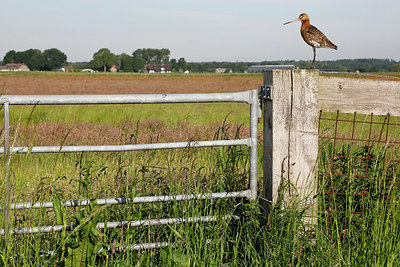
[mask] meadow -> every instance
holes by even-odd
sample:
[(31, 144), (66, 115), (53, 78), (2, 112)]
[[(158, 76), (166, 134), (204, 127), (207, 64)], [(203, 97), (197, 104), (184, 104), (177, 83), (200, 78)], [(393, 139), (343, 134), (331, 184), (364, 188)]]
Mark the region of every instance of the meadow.
[[(279, 193), (285, 196), (290, 190), (290, 197), (274, 201), (270, 215), (265, 217), (259, 199), (252, 201), (241, 199), (175, 201), (171, 202), (97, 206), (95, 202), (85, 207), (64, 208), (60, 202), (72, 199), (91, 199), (115, 197), (135, 198), (139, 196), (219, 192), (243, 190), (248, 187), (248, 149), (244, 147), (211, 148), (113, 153), (32, 154), (12, 155), (10, 168), (12, 202), (39, 201), (53, 201), (56, 208), (12, 211), (11, 228), (58, 224), (76, 226), (73, 230), (47, 234), (10, 235), (7, 243), (2, 237), (0, 245), (1, 266), (51, 266), (259, 266), (267, 266), (398, 265), (400, 235), (398, 229), (400, 220), (399, 201), (399, 147), (374, 144), (371, 148), (356, 144), (351, 147), (345, 142), (332, 146), (332, 139), (320, 140), (320, 161), (319, 187), (314, 196), (319, 202), (317, 224), (310, 225), (302, 218), (307, 209), (303, 204), (305, 197), (296, 192), (293, 184), (283, 181)], [(161, 105), (87, 106), (61, 106), (11, 107), (11, 137), (14, 145), (121, 144), (200, 140), (229, 139), (248, 136), (249, 128), (248, 106), (243, 104), (165, 104)], [(221, 218), (214, 222), (178, 223), (172, 225), (129, 227), (110, 229), (97, 229), (96, 224), (102, 222), (172, 218), (216, 215), (239, 215), (227, 220)], [(169, 246), (151, 249), (133, 248), (134, 244), (160, 242)], [(367, 171), (370, 177), (382, 177), (386, 179), (373, 179), (367, 184), (356, 179), (357, 173)], [(261, 195), (262, 151), (262, 133), (259, 142), (259, 192)], [(321, 126), (321, 132), (329, 136), (336, 127), (329, 120)], [(344, 198), (339, 194), (325, 194), (332, 188), (349, 189)], [(351, 135), (351, 128), (345, 123), (337, 126), (343, 135)], [(369, 211), (360, 215), (360, 192), (364, 193), (364, 204)], [(336, 179), (337, 172), (352, 173), (352, 179)], [(333, 164), (327, 154), (341, 155)], [(241, 80), (232, 90), (240, 90), (246, 81)], [(378, 124), (372, 133), (378, 136), (381, 131)], [(400, 135), (398, 128), (392, 135), (395, 140)], [(5, 185), (2, 179), (0, 186), (3, 193)], [(3, 211), (0, 225), (4, 228)], [(364, 128), (360, 127), (356, 132), (363, 132)], [(358, 119), (368, 121), (365, 116)], [(4, 164), (0, 169), (4, 174)], [(4, 203), (4, 193), (0, 202)]]

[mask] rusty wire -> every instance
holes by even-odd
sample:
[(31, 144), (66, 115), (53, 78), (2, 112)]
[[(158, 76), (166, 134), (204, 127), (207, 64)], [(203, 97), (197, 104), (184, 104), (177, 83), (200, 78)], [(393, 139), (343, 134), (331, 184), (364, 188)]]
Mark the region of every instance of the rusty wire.
[[(318, 176), (319, 202), (318, 206), (319, 218), (323, 219), (325, 229), (346, 231), (349, 222), (348, 215), (363, 217), (380, 211), (380, 207), (376, 208), (375, 200), (387, 201), (392, 197), (388, 189), (400, 175), (400, 120), (393, 118), (388, 114), (384, 116), (371, 115), (347, 114), (341, 114), (338, 110), (335, 114), (325, 113), (321, 110), (319, 116), (318, 134), (319, 138), (319, 167)], [(332, 217), (335, 217), (335, 224)]]

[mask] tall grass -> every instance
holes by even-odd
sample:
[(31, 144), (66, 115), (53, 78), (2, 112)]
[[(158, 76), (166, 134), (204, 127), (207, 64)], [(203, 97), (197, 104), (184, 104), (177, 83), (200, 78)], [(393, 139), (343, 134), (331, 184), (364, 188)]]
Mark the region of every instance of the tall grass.
[[(229, 122), (235, 124), (244, 124), (249, 126), (249, 107), (247, 104), (217, 103), (192, 103), (178, 104), (114, 105), (84, 105), (76, 106), (72, 105), (58, 106), (36, 106), (34, 111), (31, 115), (31, 109), (23, 106), (10, 106), (10, 125), (16, 125), (20, 120), (23, 125), (50, 122), (73, 124), (79, 122), (85, 122), (94, 124), (121, 125), (126, 122), (133, 121), (145, 121), (151, 119), (161, 121), (170, 126), (177, 126), (182, 122), (189, 122), (194, 125), (208, 124), (214, 122), (221, 122), (229, 113)], [(4, 121), (4, 114), (0, 111), (0, 120)]]
[[(319, 188), (320, 192), (318, 200), (320, 213), (319, 222), (319, 232), (334, 240), (330, 247), (330, 252), (336, 258), (334, 262), (339, 262), (346, 265), (356, 265), (360, 263), (370, 266), (394, 266), (399, 264), (398, 257), (400, 250), (396, 244), (400, 243), (399, 224), (400, 217), (399, 202), (399, 181), (400, 165), (398, 161), (392, 161), (388, 159), (381, 161), (382, 157), (388, 156), (392, 159), (397, 159), (400, 154), (399, 147), (393, 151), (387, 147), (353, 147), (351, 152), (346, 144), (335, 149), (341, 150), (342, 154), (351, 158), (339, 158), (332, 164), (330, 160), (326, 163), (327, 157), (321, 157), (321, 165), (328, 169), (323, 171), (328, 174), (319, 176)], [(332, 143), (324, 147), (324, 150), (332, 150)], [(336, 176), (338, 172), (344, 174), (350, 174), (350, 176)], [(351, 159), (360, 156), (364, 158), (360, 160)]]
[[(108, 266), (295, 266), (384, 265), (398, 265), (400, 235), (398, 230), (400, 217), (399, 204), (399, 179), (400, 167), (397, 159), (400, 155), (398, 148), (381, 146), (369, 147), (336, 143), (335, 149), (331, 141), (320, 143), (320, 174), (318, 178), (319, 186), (314, 198), (318, 203), (318, 219), (316, 224), (311, 224), (303, 218), (309, 209), (303, 204), (305, 198), (287, 181), (282, 181), (279, 194), (292, 197), (276, 199), (267, 217), (259, 206), (260, 198), (254, 201), (242, 199), (177, 201), (162, 203), (151, 203), (103, 206), (97, 206), (94, 201), (86, 207), (65, 208), (60, 202), (70, 199), (91, 199), (111, 197), (122, 197), (133, 198), (137, 196), (218, 192), (247, 189), (248, 183), (248, 149), (240, 147), (194, 149), (190, 148), (164, 151), (151, 151), (128, 153), (110, 153), (39, 155), (12, 155), (13, 201), (53, 201), (55, 208), (24, 211), (13, 211), (11, 224), (13, 228), (55, 224), (67, 226), (74, 225), (74, 229), (57, 233), (43, 234), (11, 235), (8, 242), (0, 240), (0, 266), (50, 266)], [(170, 225), (130, 227), (100, 230), (95, 225), (101, 222), (223, 215), (231, 215), (240, 215), (239, 219), (231, 219), (205, 223), (178, 223)], [(214, 139), (229, 139), (241, 137), (244, 126), (221, 120), (213, 131)], [(133, 250), (130, 245), (155, 242), (168, 243), (167, 247)], [(367, 171), (370, 177), (382, 177), (385, 179), (358, 180), (356, 175)], [(351, 179), (338, 179), (333, 173), (351, 174)], [(326, 154), (345, 155), (332, 163)], [(325, 194), (333, 189), (348, 195)], [(259, 170), (261, 174), (262, 149), (260, 145)], [(382, 158), (390, 159), (390, 164), (383, 163)], [(354, 160), (361, 155), (366, 160)], [(360, 191), (365, 195), (363, 199), (358, 195)]]
[[(33, 261), (38, 265), (78, 264), (82, 262), (89, 265), (150, 265), (163, 266), (221, 265), (238, 266), (269, 265), (273, 266), (350, 265), (398, 265), (398, 259), (400, 236), (398, 227), (400, 218), (398, 175), (386, 186), (388, 194), (384, 197), (374, 196), (366, 200), (368, 213), (363, 216), (354, 213), (360, 201), (352, 198), (331, 200), (331, 209), (342, 209), (341, 205), (346, 205), (346, 220), (342, 214), (331, 213), (329, 218), (323, 213), (319, 215), (318, 224), (314, 225), (307, 224), (304, 219), (307, 208), (302, 206), (302, 198), (290, 184), (282, 184), (280, 189), (283, 196), (290, 187), (292, 198), (286, 199), (282, 198), (274, 204), (270, 216), (264, 217), (258, 201), (250, 202), (241, 199), (229, 200), (199, 200), (179, 202), (100, 207), (92, 205), (83, 208), (63, 209), (60, 204), (52, 211), (14, 212), (13, 227), (52, 224), (73, 224), (77, 227), (71, 232), (14, 236), (7, 244), (1, 243), (3, 265), (30, 265)], [(230, 186), (243, 187), (246, 181), (240, 172), (229, 172), (231, 185), (223, 175), (225, 169), (242, 158), (234, 151), (207, 151), (218, 162), (213, 169), (212, 178), (206, 178), (199, 167), (190, 167), (192, 154), (187, 154), (180, 162), (180, 167), (171, 165), (163, 171), (151, 165), (159, 160), (150, 154), (149, 164), (138, 170), (138, 182), (132, 179), (127, 162), (116, 157), (115, 166), (96, 163), (85, 157), (81, 158), (76, 170), (80, 178), (76, 181), (68, 181), (69, 186), (74, 185), (81, 198), (94, 199), (113, 187), (124, 196), (132, 197), (142, 195), (144, 186), (155, 194), (206, 192), (212, 188), (227, 190)], [(220, 220), (209, 223), (187, 223), (164, 226), (148, 226), (110, 230), (97, 230), (95, 225), (99, 222), (148, 219), (152, 218), (201, 216), (223, 214), (242, 214), (239, 220)], [(43, 187), (52, 188), (48, 191), (39, 187), (37, 192), (48, 197), (37, 197), (57, 202), (67, 193), (62, 182), (69, 178), (59, 178), (50, 185), (43, 183)], [(171, 245), (164, 248), (130, 251), (128, 245), (151, 242), (166, 242)], [(110, 175), (114, 182), (102, 186), (94, 182), (104, 175)], [(321, 192), (318, 196), (319, 204), (327, 203), (326, 195)], [(50, 257), (40, 253), (50, 250), (54, 252)], [(153, 186), (142, 184), (149, 178)], [(320, 191), (325, 190), (328, 185), (321, 183)], [(336, 186), (340, 186), (343, 182), (338, 180)]]
[[(149, 151), (141, 153), (68, 154), (46, 155), (13, 155), (12, 166), (15, 181), (12, 189), (14, 201), (46, 201), (53, 200), (55, 206), (54, 210), (14, 211), (11, 224), (15, 228), (54, 224), (75, 225), (75, 229), (70, 233), (66, 231), (52, 235), (41, 234), (35, 235), (13, 235), (8, 243), (2, 243), (3, 252), (2, 256), (4, 265), (24, 265), (33, 261), (39, 265), (56, 263), (68, 265), (72, 262), (90, 264), (121, 260), (138, 261), (137, 255), (130, 258), (123, 253), (116, 253), (119, 248), (139, 243), (161, 241), (186, 245), (199, 238), (197, 229), (200, 224), (196, 223), (164, 227), (156, 226), (99, 231), (95, 227), (98, 222), (129, 220), (138, 220), (168, 217), (185, 217), (227, 214), (234, 214), (239, 208), (242, 200), (188, 201), (167, 203), (101, 207), (93, 205), (82, 208), (67, 209), (61, 205), (61, 200), (72, 199), (92, 199), (117, 196), (132, 198), (145, 195), (160, 195), (237, 190), (246, 189), (248, 177), (247, 149), (230, 147), (228, 148), (184, 149), (165, 151)], [(215, 223), (211, 223), (205, 228), (200, 228), (202, 235), (203, 249), (209, 250), (210, 239), (207, 235), (218, 233), (218, 237), (227, 231), (229, 222), (220, 220)], [(215, 139), (239, 138), (241, 126), (236, 128), (235, 136), (230, 136), (229, 128), (233, 127), (224, 121), (215, 134)], [(146, 256), (146, 252), (139, 259), (146, 262), (161, 262), (161, 259)], [(52, 251), (51, 257), (42, 257), (42, 251)], [(33, 190), (26, 191), (26, 185), (33, 186)], [(192, 235), (183, 235), (184, 230)], [(202, 261), (204, 257), (200, 256), (197, 261)]]

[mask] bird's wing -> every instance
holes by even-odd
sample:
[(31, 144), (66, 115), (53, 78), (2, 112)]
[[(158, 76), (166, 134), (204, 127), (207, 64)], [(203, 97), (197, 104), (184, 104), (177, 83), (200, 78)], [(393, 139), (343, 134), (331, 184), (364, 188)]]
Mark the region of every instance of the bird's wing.
[(327, 47), (336, 49), (336, 46), (318, 29), (314, 26), (313, 25), (309, 25), (302, 33), (304, 40), (310, 45), (317, 48), (324, 47), (322, 48)]
[(305, 38), (310, 41), (315, 41), (313, 42), (321, 43), (321, 41), (325, 38), (326, 38), (324, 34), (318, 29), (312, 25), (311, 25), (308, 27), (303, 31), (304, 37)]

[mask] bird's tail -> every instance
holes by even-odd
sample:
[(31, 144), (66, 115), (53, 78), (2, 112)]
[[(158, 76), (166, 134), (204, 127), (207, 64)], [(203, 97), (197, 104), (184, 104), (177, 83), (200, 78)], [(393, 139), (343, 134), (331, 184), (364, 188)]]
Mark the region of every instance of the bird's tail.
[(321, 42), (321, 48), (329, 48), (337, 50), (337, 46), (330, 41), (329, 39), (324, 36), (325, 38), (324, 37), (322, 41)]
[(329, 41), (328, 46), (330, 48), (337, 50), (338, 47), (336, 45)]

